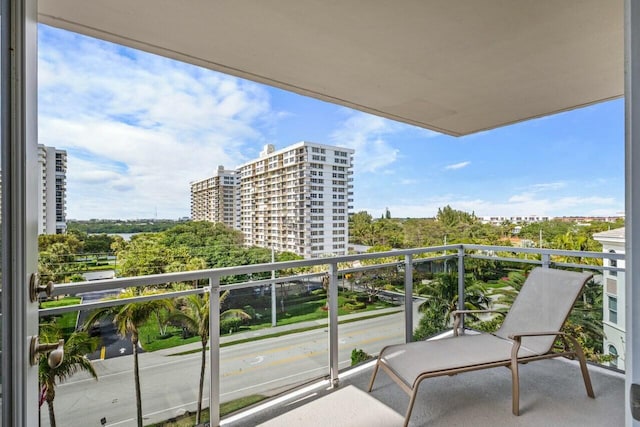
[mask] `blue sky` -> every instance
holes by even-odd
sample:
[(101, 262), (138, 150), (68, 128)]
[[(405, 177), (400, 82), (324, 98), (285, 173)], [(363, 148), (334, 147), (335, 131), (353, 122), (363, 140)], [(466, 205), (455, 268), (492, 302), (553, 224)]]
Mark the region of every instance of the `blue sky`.
[(439, 207), (447, 205), (481, 215), (618, 215), (624, 211), (624, 105), (621, 99), (460, 138), (451, 137), (341, 107), (120, 46), (40, 25), (39, 40), (39, 143), (68, 150), (67, 195), (67, 216), (73, 219), (106, 218), (178, 218), (190, 215), (189, 182), (212, 175), (218, 164), (234, 167), (255, 157), (267, 142), (279, 148), (304, 140), (355, 148), (354, 211), (366, 210), (378, 217), (388, 207), (394, 217), (433, 217)]

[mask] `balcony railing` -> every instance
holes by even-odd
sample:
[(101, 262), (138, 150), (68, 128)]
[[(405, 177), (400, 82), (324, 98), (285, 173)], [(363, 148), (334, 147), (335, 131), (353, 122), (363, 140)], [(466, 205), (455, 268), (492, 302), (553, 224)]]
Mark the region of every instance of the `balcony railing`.
[[(328, 342), (326, 348), (327, 365), (323, 369), (327, 369), (320, 376), (326, 376), (330, 385), (336, 386), (340, 380), (339, 352), (340, 340), (338, 329), (338, 288), (340, 279), (346, 275), (385, 268), (395, 268), (404, 275), (404, 295), (400, 296), (404, 305), (404, 331), (400, 340), (406, 342), (412, 341), (414, 328), (413, 289), (414, 268), (420, 263), (446, 262), (452, 267), (457, 265), (458, 279), (458, 308), (463, 308), (465, 299), (465, 259), (473, 259), (524, 264), (536, 264), (545, 267), (616, 271), (625, 271), (620, 267), (603, 266), (601, 262), (587, 263), (582, 260), (624, 260), (623, 254), (493, 246), (457, 244), (433, 247), (398, 250), (386, 252), (253, 265), (112, 279), (88, 282), (55, 285), (53, 296), (72, 295), (88, 292), (116, 290), (123, 288), (161, 285), (169, 283), (207, 281), (208, 286), (199, 288), (126, 298), (101, 300), (54, 308), (40, 309), (40, 316), (60, 315), (64, 313), (97, 309), (147, 301), (184, 297), (188, 295), (210, 293), (209, 344), (207, 355), (209, 392), (208, 396), (211, 426), (220, 424), (221, 378), (220, 294), (226, 290), (253, 289), (271, 284), (273, 293), (277, 284), (306, 279), (328, 277), (327, 316)], [(303, 267), (317, 268), (311, 273), (221, 285), (221, 279), (226, 277), (295, 269)], [(366, 261), (373, 261), (379, 263), (363, 265)]]

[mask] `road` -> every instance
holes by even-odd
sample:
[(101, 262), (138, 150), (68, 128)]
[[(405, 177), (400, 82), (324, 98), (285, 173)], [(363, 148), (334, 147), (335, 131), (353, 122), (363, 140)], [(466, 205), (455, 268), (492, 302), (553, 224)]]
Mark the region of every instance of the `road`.
[[(251, 394), (266, 394), (278, 392), (288, 386), (328, 375), (328, 332), (325, 328), (221, 348), (221, 401), (227, 401)], [(58, 386), (54, 403), (58, 425), (71, 426), (100, 426), (100, 418), (106, 418), (106, 426), (134, 426), (136, 413), (132, 355), (93, 362), (99, 374), (98, 382), (80, 373)], [(186, 409), (194, 411), (199, 378), (200, 353), (181, 356), (165, 356), (155, 353), (140, 354), (140, 370), (145, 424), (163, 420), (176, 416)], [(402, 342), (404, 338), (403, 313), (339, 325), (339, 353), (340, 369), (350, 365), (350, 353), (355, 348), (360, 348), (369, 353), (377, 353), (385, 344)], [(47, 408), (42, 406), (42, 426), (48, 426)], [(210, 389), (205, 382), (205, 397)]]
[[(112, 358), (127, 355), (131, 355), (133, 351), (131, 342), (129, 336), (124, 337), (120, 337), (116, 330), (111, 318), (99, 320), (99, 326), (95, 331), (97, 335), (101, 337), (100, 346), (97, 351), (88, 355), (89, 359), (93, 360), (103, 358)], [(110, 290), (106, 291), (97, 291), (78, 294), (82, 298), (84, 303), (94, 301), (99, 301), (111, 296), (117, 295), (120, 290)], [(80, 310), (78, 320), (78, 325), (84, 325), (89, 312), (85, 310)], [(101, 348), (104, 347), (104, 355)]]

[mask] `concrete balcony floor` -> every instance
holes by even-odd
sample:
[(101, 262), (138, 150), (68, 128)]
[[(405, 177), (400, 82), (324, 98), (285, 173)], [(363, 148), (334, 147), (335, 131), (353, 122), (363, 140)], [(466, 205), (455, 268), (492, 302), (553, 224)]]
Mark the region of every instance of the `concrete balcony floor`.
[[(526, 426), (624, 426), (624, 375), (598, 366), (589, 366), (596, 399), (587, 398), (583, 381), (577, 363), (563, 359), (552, 359), (520, 365), (521, 394), (520, 402), (521, 414), (518, 418), (511, 414), (511, 372), (503, 367), (426, 380), (422, 382), (409, 426)], [(325, 386), (286, 398), (277, 405), (256, 407), (253, 414), (240, 418), (233, 417), (223, 421), (223, 425), (276, 427), (299, 426), (311, 427), (316, 426), (379, 426), (383, 427), (402, 426), (409, 398), (384, 372), (379, 373), (372, 393), (365, 392), (373, 367), (367, 367), (347, 376), (336, 389), (329, 389)]]

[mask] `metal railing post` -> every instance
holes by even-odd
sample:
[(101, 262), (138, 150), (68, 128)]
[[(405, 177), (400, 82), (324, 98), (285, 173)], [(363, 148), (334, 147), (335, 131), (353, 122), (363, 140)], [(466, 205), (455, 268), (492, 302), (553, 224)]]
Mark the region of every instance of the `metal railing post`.
[(551, 255), (547, 253), (543, 253), (541, 257), (542, 261), (542, 267), (545, 268), (549, 268), (551, 263), (550, 256)]
[(405, 342), (408, 343), (413, 340), (413, 261), (412, 263), (413, 258), (411, 254), (405, 255), (405, 259), (404, 263), (405, 273), (404, 283), (405, 287)]
[[(277, 302), (276, 289), (275, 276), (276, 278), (275, 270), (271, 270), (271, 279), (273, 280), (271, 284), (271, 309), (272, 327), (275, 327), (277, 324)], [(271, 264), (275, 263), (275, 251), (273, 247), (271, 249)]]
[[(465, 310), (465, 267), (464, 263), (465, 253), (464, 246), (461, 246), (458, 250), (458, 310)], [(462, 316), (461, 328), (464, 332), (464, 316)]]
[(337, 285), (338, 267), (337, 263), (331, 263), (329, 266), (329, 287), (328, 291), (329, 333), (329, 361), (331, 386), (336, 388), (339, 384), (339, 380), (338, 373), (339, 369), (338, 350), (338, 289)]
[(220, 347), (220, 283), (220, 279), (217, 275), (209, 278), (210, 299), (209, 306), (209, 348), (210, 370), (210, 392), (209, 399), (210, 421), (210, 426), (219, 426), (220, 422), (220, 355), (219, 351)]

